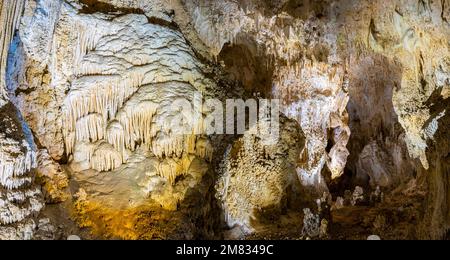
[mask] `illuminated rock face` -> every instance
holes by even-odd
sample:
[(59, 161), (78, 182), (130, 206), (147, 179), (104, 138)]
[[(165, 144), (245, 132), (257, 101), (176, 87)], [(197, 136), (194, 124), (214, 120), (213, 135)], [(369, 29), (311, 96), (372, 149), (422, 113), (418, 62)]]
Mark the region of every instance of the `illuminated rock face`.
[[(210, 50), (213, 56), (218, 56), (226, 43), (248, 45), (253, 42), (257, 45), (248, 47), (258, 49), (257, 55), (267, 56), (269, 61), (267, 66), (274, 66), (272, 96), (282, 100), (282, 112), (289, 117), (299, 122), (305, 135), (306, 145), (299, 159), (300, 163), (297, 169), (299, 177), (305, 185), (313, 187), (318, 190), (328, 190), (325, 181), (321, 174), (324, 169), (330, 171), (332, 179), (336, 179), (343, 174), (348, 154), (346, 147), (350, 134), (346, 106), (349, 98), (347, 93), (345, 77), (345, 62), (337, 54), (337, 47), (331, 34), (333, 26), (326, 27), (319, 22), (312, 19), (306, 21), (297, 18), (284, 11), (272, 16), (264, 15), (258, 2), (246, 2), (247, 6), (234, 1), (184, 1), (193, 18), (195, 28), (200, 38)], [(319, 36), (316, 32), (309, 32), (312, 27), (319, 28), (329, 34), (324, 37)], [(279, 1), (273, 5), (284, 6), (287, 1)], [(329, 144), (333, 144), (331, 150), (325, 150)]]
[[(446, 1), (327, 1), (279, 0), (275, 1), (189, 0), (34, 0), (20, 1), (4, 0), (0, 5), (0, 115), (0, 238), (31, 239), (37, 223), (29, 217), (38, 214), (43, 208), (41, 189), (47, 203), (73, 202), (78, 225), (89, 227), (99, 236), (118, 238), (185, 238), (212, 237), (222, 220), (230, 227), (238, 226), (246, 233), (258, 233), (269, 215), (281, 215), (292, 208), (285, 204), (286, 197), (310, 201), (298, 207), (299, 212), (320, 195), (340, 185), (364, 186), (364, 190), (375, 189), (420, 195), (423, 189), (428, 190), (423, 207), (424, 217), (419, 226), (417, 237), (441, 237), (450, 224), (449, 196), (448, 119), (450, 73), (449, 38), (450, 4)], [(255, 94), (280, 99), (283, 122), (280, 141), (270, 149), (249, 133), (235, 138), (191, 134), (175, 135), (167, 123), (180, 117), (171, 105), (180, 98), (196, 103), (195, 92), (222, 100), (226, 97), (247, 98)], [(200, 128), (204, 114), (200, 116), (193, 128)], [(194, 119), (189, 115), (184, 115), (183, 121)]]
[[(221, 164), (220, 172), (221, 176), (217, 185), (217, 194), (224, 210), (226, 223), (230, 227), (240, 227), (243, 233), (251, 233), (257, 231), (267, 219), (274, 219), (290, 207), (287, 202), (289, 196), (294, 197), (300, 197), (300, 183), (295, 170), (300, 151), (303, 146), (304, 138), (295, 122), (282, 117), (280, 124), (280, 140), (274, 145), (265, 145), (263, 141), (249, 131), (241, 138), (237, 140), (228, 148)], [(264, 127), (262, 123), (259, 127)]]
[[(42, 84), (32, 95), (15, 95), (14, 100), (39, 135), (38, 140), (55, 160), (67, 160), (74, 180), (80, 183), (80, 189), (88, 191), (87, 200), (100, 206), (106, 210), (132, 210), (139, 207), (163, 208), (166, 216), (180, 208), (180, 203), (189, 197), (192, 191), (203, 193), (208, 192), (208, 185), (202, 185), (209, 168), (208, 162), (212, 160), (213, 149), (207, 137), (193, 133), (182, 135), (174, 133), (169, 124), (179, 116), (179, 111), (173, 109), (173, 104), (178, 98), (192, 102), (198, 93), (206, 94), (208, 89), (213, 89), (216, 85), (203, 74), (204, 65), (198, 61), (193, 51), (180, 32), (164, 21), (155, 22), (141, 14), (115, 15), (81, 13), (67, 3), (57, 4), (51, 1), (39, 1), (34, 4), (46, 12), (33, 12), (34, 5), (27, 10), (20, 36), (14, 44), (17, 52), (10, 55), (24, 63), (16, 61), (7, 78), (10, 82), (9, 91), (19, 93), (26, 87)], [(43, 150), (38, 171), (45, 184), (46, 194), (51, 202), (65, 200), (64, 193), (57, 190), (67, 187), (68, 183), (59, 173)], [(47, 72), (41, 82), (35, 83), (40, 67), (45, 67)], [(12, 176), (11, 167), (5, 163), (5, 183)], [(23, 157), (23, 171), (31, 169), (31, 160)], [(106, 231), (105, 235), (129, 237), (116, 231)], [(201, 128), (201, 116), (193, 129)], [(193, 115), (186, 114), (184, 120), (189, 121)], [(35, 34), (39, 28), (42, 34)]]
[(31, 132), (17, 110), (10, 102), (6, 94), (6, 85), (5, 80), (6, 68), (9, 46), (19, 22), (25, 1), (8, 1), (0, 3), (0, 87), (0, 114), (1, 118), (0, 129), (0, 240), (5, 239), (31, 239), (33, 235), (35, 225), (32, 217), (40, 212), (44, 205), (41, 198), (41, 192), (39, 188), (33, 185), (34, 174), (33, 169), (37, 167), (36, 149)]
[[(61, 15), (67, 14), (69, 24), (75, 24), (75, 50), (73, 54), (73, 75), (75, 79), (70, 82), (71, 86), (62, 106), (62, 130), (67, 155), (72, 159), (72, 167), (76, 173), (91, 169), (100, 172), (111, 172), (112, 176), (124, 174), (129, 176), (131, 184), (118, 176), (106, 181), (101, 173), (96, 173), (101, 183), (99, 187), (83, 186), (91, 195), (101, 190), (115, 188), (99, 198), (101, 202), (115, 200), (113, 204), (105, 203), (112, 208), (120, 208), (123, 201), (134, 207), (147, 204), (144, 199), (152, 199), (156, 204), (167, 210), (177, 211), (178, 204), (184, 200), (189, 187), (193, 187), (199, 184), (208, 167), (206, 162), (212, 159), (212, 148), (207, 139), (197, 135), (177, 135), (169, 124), (177, 117), (179, 112), (172, 109), (173, 102), (182, 99), (193, 102), (196, 92), (204, 92), (207, 87), (212, 87), (213, 83), (207, 80), (202, 73), (202, 64), (197, 61), (193, 52), (187, 44), (180, 32), (160, 25), (150, 23), (144, 15), (128, 15), (115, 18), (92, 15), (70, 15), (73, 10), (63, 8)], [(85, 179), (81, 176), (76, 178), (82, 183)], [(68, 66), (64, 59), (61, 66)], [(61, 25), (61, 31), (67, 28)], [(205, 162), (193, 163), (197, 160)]]
[[(149, 24), (145, 16), (134, 16), (130, 15), (108, 22), (99, 19), (95, 30), (89, 29), (91, 24), (96, 22), (96, 18), (88, 19), (80, 18), (80, 29), (75, 61), (75, 69), (80, 71), (74, 81), (63, 106), (63, 128), (66, 151), (68, 155), (77, 150), (76, 144), (85, 142), (92, 150), (88, 159), (91, 168), (100, 171), (107, 171), (115, 169), (126, 162), (131, 153), (139, 146), (145, 146), (155, 155), (161, 159), (166, 158), (182, 159), (195, 154), (196, 136), (176, 136), (157, 123), (166, 120), (164, 124), (177, 116), (176, 111), (170, 111), (172, 103), (178, 99), (192, 100), (196, 91), (203, 91), (209, 83), (203, 77), (200, 65), (179, 32), (157, 25)], [(171, 173), (171, 168), (160, 167), (161, 175), (169, 178), (171, 182), (186, 169)], [(203, 158), (212, 153), (210, 147)], [(182, 168), (190, 168), (188, 163)]]
[[(437, 154), (448, 150), (448, 139), (441, 136), (447, 134), (448, 84), (448, 3), (435, 2), (431, 3), (420, 1), (411, 5), (406, 1), (339, 1), (295, 1), (298, 5), (277, 1), (269, 9), (261, 2), (218, 1), (185, 1), (201, 39), (215, 56), (227, 42), (244, 45), (255, 42), (261, 55), (271, 55), (274, 66), (273, 94), (284, 101), (286, 115), (299, 121), (306, 138), (306, 145), (298, 167), (299, 177), (317, 189), (325, 189), (323, 174), (329, 171), (332, 179), (341, 176), (346, 171), (361, 181), (376, 186), (390, 187), (406, 182), (418, 172), (432, 184), (432, 189), (440, 189), (448, 183), (448, 174), (434, 174), (447, 171), (448, 160)], [(436, 198), (439, 202), (431, 202), (429, 211), (440, 223), (448, 223), (448, 199)], [(428, 157), (432, 158), (434, 166), (430, 167)], [(415, 164), (414, 159), (420, 159), (421, 165)], [(436, 192), (430, 192), (430, 196), (438, 196)]]

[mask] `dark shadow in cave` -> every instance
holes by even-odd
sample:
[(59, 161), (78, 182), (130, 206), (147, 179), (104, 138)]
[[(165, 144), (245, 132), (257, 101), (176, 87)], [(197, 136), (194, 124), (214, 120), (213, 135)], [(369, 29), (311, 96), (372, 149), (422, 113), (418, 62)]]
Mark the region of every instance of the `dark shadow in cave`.
[(294, 17), (303, 19), (307, 19), (311, 15), (312, 15), (319, 19), (329, 17), (327, 11), (329, 8), (329, 2), (322, 0), (290, 0), (284, 5), (283, 10), (285, 11)]
[(234, 45), (226, 44), (219, 55), (219, 60), (223, 61), (225, 66), (224, 71), (228, 79), (235, 82), (243, 87), (244, 92), (244, 96), (239, 98), (251, 98), (254, 93), (259, 93), (262, 98), (269, 97), (272, 87), (272, 81), (274, 68), (273, 65), (268, 62), (267, 58), (258, 54), (257, 45), (255, 42), (248, 40), (242, 39), (243, 44)]
[[(349, 93), (350, 99), (347, 108), (349, 115), (349, 126), (351, 130), (350, 140), (347, 146), (350, 153), (346, 167), (343, 176), (331, 182), (329, 188), (333, 195), (343, 197), (345, 190), (353, 190), (357, 185), (370, 189), (370, 177), (367, 173), (361, 172), (361, 165), (358, 165), (361, 154), (366, 146), (373, 142), (384, 152), (389, 153), (389, 148), (387, 142), (387, 138), (395, 141), (400, 140), (400, 136), (404, 133), (394, 109), (392, 100), (394, 88), (400, 87), (402, 76), (402, 66), (381, 55), (373, 54), (373, 55), (359, 59), (350, 67), (349, 74), (350, 83), (349, 86)], [(379, 161), (388, 169), (396, 167), (386, 167), (390, 162), (385, 162)], [(368, 172), (374, 169), (367, 165), (363, 165)], [(393, 178), (400, 173), (388, 172)], [(406, 145), (402, 142), (402, 151), (406, 151)], [(405, 160), (408, 155), (404, 152), (401, 157)]]
[[(215, 70), (216, 74), (211, 76), (216, 79), (221, 90), (225, 92), (221, 94), (223, 99), (227, 98), (248, 100), (246, 99), (271, 98), (271, 92), (274, 67), (264, 55), (260, 55), (257, 48), (257, 43), (252, 40), (243, 37), (239, 37), (239, 44), (233, 45), (229, 43), (225, 45), (219, 55), (217, 60), (225, 65), (219, 69)], [(228, 147), (232, 146), (242, 135), (234, 134), (236, 135), (216, 135), (211, 137), (215, 148), (212, 165), (214, 172), (215, 180), (217, 182), (219, 166)], [(221, 232), (223, 232), (230, 229), (225, 222), (224, 212), (218, 200), (214, 196), (211, 198), (213, 210), (216, 211), (215, 217), (221, 216), (219, 220)], [(273, 216), (274, 212), (280, 213), (279, 208), (275, 209), (271, 209), (263, 210), (265, 217), (261, 217), (266, 219), (267, 215)], [(246, 129), (250, 128), (248, 117), (249, 110), (246, 108)], [(292, 204), (291, 198), (286, 198), (285, 204)], [(216, 193), (214, 189), (210, 193), (212, 194)], [(204, 225), (208, 223), (198, 223)], [(215, 234), (220, 236), (224, 234), (222, 234)], [(235, 129), (237, 125), (235, 121)]]
[[(428, 140), (427, 144), (428, 148), (426, 153), (430, 168), (425, 172), (428, 185), (428, 195), (426, 199), (426, 210), (424, 220), (425, 235), (432, 239), (440, 238), (449, 239), (450, 229), (450, 138), (450, 129), (446, 126), (450, 126), (450, 115), (449, 111), (450, 105), (450, 98), (444, 99), (441, 93), (442, 88), (437, 88), (426, 102), (426, 106), (430, 108), (430, 120), (423, 127), (427, 127), (431, 120), (436, 119), (444, 111), (444, 115), (438, 120), (438, 127), (432, 139)], [(427, 231), (431, 231), (429, 235)]]
[(135, 8), (124, 8), (126, 7), (121, 8), (108, 3), (96, 0), (81, 0), (79, 1), (82, 5), (82, 10), (81, 8), (80, 12), (86, 14), (90, 14), (99, 12), (107, 14), (127, 14), (131, 13), (136, 14), (144, 14), (144, 13), (141, 9)]

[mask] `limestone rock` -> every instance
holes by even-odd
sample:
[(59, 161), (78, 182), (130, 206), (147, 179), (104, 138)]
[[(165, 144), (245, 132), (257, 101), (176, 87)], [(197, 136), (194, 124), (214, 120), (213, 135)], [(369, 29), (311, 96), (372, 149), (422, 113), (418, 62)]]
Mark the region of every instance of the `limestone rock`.
[(310, 209), (305, 207), (304, 212), (303, 227), (302, 234), (308, 238), (315, 238), (319, 236), (324, 229), (326, 229), (325, 224), (325, 222), (322, 223), (324, 224), (322, 227), (319, 215), (312, 213)]
[(372, 241), (381, 240), (381, 238), (377, 235), (371, 235), (366, 239)]
[(38, 162), (38, 167), (36, 173), (44, 192), (44, 196), (48, 204), (49, 203), (57, 203), (65, 201), (69, 196), (66, 190), (69, 184), (68, 176), (58, 163), (57, 163), (51, 158), (46, 150), (39, 150), (37, 158)]
[(360, 202), (364, 200), (364, 192), (362, 187), (357, 186), (354, 191), (352, 195), (351, 204), (353, 206), (357, 205)]
[[(344, 190), (358, 185), (354, 192), (348, 191), (332, 205), (334, 215), (358, 209), (360, 204), (370, 201), (369, 216), (382, 204), (384, 208), (397, 203), (413, 205), (421, 217), (411, 237), (443, 238), (449, 228), (449, 124), (450, 71), (449, 38), (450, 4), (446, 1), (363, 0), (359, 1), (320, 0), (316, 1), (202, 0), (2, 0), (0, 7), (0, 239), (52, 239), (51, 221), (32, 219), (44, 208), (40, 184), (47, 203), (67, 202), (52, 206), (64, 208), (71, 203), (70, 190), (82, 190), (73, 202), (78, 223), (105, 237), (134, 239), (151, 238), (211, 238), (223, 214), (233, 236), (243, 237), (275, 219), (286, 222), (280, 215), (318, 203), (319, 215), (305, 211), (304, 235), (310, 239), (326, 237), (326, 221), (321, 215), (331, 203), (328, 197), (313, 201), (326, 192), (341, 195)], [(252, 136), (251, 129), (242, 136), (207, 135), (198, 131), (204, 124), (205, 110), (193, 115), (172, 107), (182, 98), (199, 108), (204, 98), (246, 98), (252, 96), (280, 99), (282, 124), (280, 142), (270, 147), (263, 144), (266, 140)], [(195, 131), (181, 135), (176, 134), (172, 122), (191, 122)], [(362, 188), (374, 191), (364, 196)], [(216, 194), (222, 209), (217, 206), (214, 198)], [(288, 205), (294, 201), (302, 207)]]
[(68, 236), (67, 240), (81, 240), (81, 238), (79, 236), (75, 235), (71, 235), (69, 236)]
[(225, 220), (229, 227), (239, 226), (248, 233), (257, 231), (258, 224), (266, 217), (274, 217), (287, 207), (283, 202), (290, 193), (295, 193), (295, 189), (300, 184), (293, 167), (298, 157), (299, 149), (302, 139), (294, 122), (284, 119), (280, 127), (280, 140), (272, 146), (265, 146), (262, 141), (249, 131), (241, 138), (237, 140), (227, 151), (222, 163), (221, 169), (222, 175), (217, 185), (218, 196), (224, 208)]

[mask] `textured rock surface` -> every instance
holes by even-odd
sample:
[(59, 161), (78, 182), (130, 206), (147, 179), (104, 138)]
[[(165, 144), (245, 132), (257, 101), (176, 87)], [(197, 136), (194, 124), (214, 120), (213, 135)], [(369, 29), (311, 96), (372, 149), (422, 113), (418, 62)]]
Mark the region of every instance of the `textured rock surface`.
[[(74, 178), (87, 193), (87, 198), (78, 204), (78, 211), (87, 210), (83, 207), (97, 203), (106, 209), (126, 210), (154, 204), (169, 211), (176, 211), (179, 205), (187, 196), (188, 190), (200, 185), (198, 190), (203, 193), (208, 191), (201, 182), (209, 166), (204, 162), (212, 159), (212, 148), (206, 137), (191, 135), (180, 136), (173, 134), (166, 124), (178, 116), (178, 111), (171, 110), (173, 101), (182, 98), (193, 101), (195, 91), (206, 92), (215, 85), (203, 75), (203, 66), (198, 60), (180, 32), (167, 25), (153, 22), (145, 16), (137, 14), (117, 15), (81, 13), (67, 3), (63, 3), (57, 13), (59, 19), (53, 26), (54, 34), (50, 44), (52, 58), (41, 61), (49, 67), (48, 86), (56, 99), (44, 100), (33, 100), (32, 106), (43, 108), (22, 111), (31, 118), (37, 118), (31, 126), (45, 133), (40, 143), (49, 149), (50, 155), (57, 160), (66, 157), (72, 169)], [(58, 168), (51, 178), (42, 164), (40, 170), (46, 179), (44, 187), (55, 191), (48, 191), (51, 200), (63, 200), (59, 190), (65, 186), (64, 177), (57, 181)], [(37, 18), (35, 13), (25, 26), (23, 48), (29, 48), (33, 58), (32, 67), (37, 60), (33, 56), (41, 57), (41, 46), (28, 45), (36, 35), (31, 30)], [(50, 21), (56, 7), (52, 3), (38, 2), (48, 12)], [(104, 235), (130, 238), (126, 232), (108, 230)], [(30, 95), (18, 95), (17, 104), (29, 104)], [(46, 89), (40, 88), (34, 94), (50, 98)], [(81, 219), (82, 225), (91, 226), (96, 224), (89, 220)], [(41, 117), (41, 113), (50, 114), (54, 124), (49, 124), (47, 116)]]
[(0, 100), (0, 105), (3, 106), (7, 101), (5, 77), (7, 68), (7, 62), (9, 49), (12, 39), (20, 21), (25, 1), (23, 0), (14, 1), (12, 0), (5, 0), (0, 3), (0, 26), (1, 30), (0, 35), (0, 82), (1, 91), (0, 89), (1, 96)]
[(69, 184), (69, 179), (67, 174), (61, 166), (51, 158), (46, 149), (38, 150), (37, 161), (38, 166), (36, 170), (36, 174), (38, 179), (38, 182), (42, 187), (45, 199), (47, 203), (59, 203), (65, 201), (69, 195), (66, 189)]
[(7, 0), (0, 3), (0, 113), (1, 120), (0, 127), (0, 239), (32, 239), (34, 228), (34, 222), (31, 218), (40, 212), (44, 205), (41, 199), (41, 193), (39, 188), (33, 185), (34, 174), (33, 169), (37, 167), (36, 148), (30, 130), (15, 107), (11, 104), (7, 95), (7, 91), (5, 76), (7, 70), (7, 66), (8, 51), (14, 34), (19, 24), (25, 1), (11, 1)]
[(300, 197), (300, 182), (296, 175), (295, 168), (303, 141), (303, 137), (295, 123), (286, 119), (281, 120), (280, 140), (275, 145), (265, 145), (250, 131), (228, 148), (221, 164), (221, 176), (217, 185), (219, 199), (222, 203), (226, 222), (229, 227), (239, 226), (245, 234), (253, 232), (267, 219), (273, 220), (291, 206), (288, 201)]
[[(203, 238), (220, 237), (222, 220), (233, 236), (268, 234), (284, 225), (309, 237), (366, 239), (368, 235), (383, 232), (383, 238), (442, 238), (450, 227), (449, 157), (450, 35), (450, 3), (444, 0), (430, 1), (279, 0), (275, 1), (195, 0), (26, 0), (22, 1), (2, 0), (0, 11), (0, 238), (31, 239), (35, 232), (38, 239), (56, 238), (51, 221), (30, 219), (43, 209), (41, 189), (47, 203), (65, 210), (72, 209), (78, 225), (91, 228), (95, 236), (117, 238)], [(282, 124), (280, 141), (273, 147), (266, 147), (248, 132), (242, 136), (175, 135), (166, 124), (180, 114), (170, 107), (178, 97), (197, 102), (196, 91), (219, 100), (257, 96), (281, 99)], [(333, 219), (320, 209), (316, 212), (316, 199), (329, 190), (334, 197)], [(196, 127), (202, 124), (203, 115), (198, 115)], [(193, 116), (185, 115), (179, 121), (190, 120)], [(351, 223), (364, 223), (355, 228)], [(276, 218), (278, 226), (271, 225)], [(66, 235), (77, 230), (67, 230)]]
[[(315, 19), (303, 20), (281, 11), (272, 15), (264, 13), (264, 5), (256, 1), (246, 1), (247, 5), (234, 1), (200, 1), (185, 1), (186, 6), (191, 13), (194, 24), (199, 36), (208, 47), (214, 56), (218, 55), (225, 44), (248, 45), (250, 50), (255, 49), (255, 55), (267, 56), (267, 65), (274, 68), (272, 81), (274, 86), (269, 90), (275, 98), (280, 98), (283, 102), (282, 112), (291, 118), (295, 119), (299, 122), (306, 137), (306, 146), (300, 158), (302, 162), (298, 168), (298, 173), (304, 184), (313, 186), (323, 190), (327, 189), (321, 171), (325, 166), (332, 173), (332, 178), (336, 178), (343, 174), (348, 154), (346, 147), (350, 133), (348, 126), (348, 116), (346, 110), (348, 99), (345, 88), (345, 71), (344, 62), (340, 60), (336, 53), (337, 48), (330, 33), (325, 37), (319, 35), (318, 31), (310, 32), (311, 28), (325, 30), (325, 34), (335, 28), (328, 28)], [(333, 140), (332, 150), (326, 151), (329, 138)], [(281, 1), (273, 5), (281, 7), (288, 1)], [(329, 64), (323, 63), (329, 59)]]

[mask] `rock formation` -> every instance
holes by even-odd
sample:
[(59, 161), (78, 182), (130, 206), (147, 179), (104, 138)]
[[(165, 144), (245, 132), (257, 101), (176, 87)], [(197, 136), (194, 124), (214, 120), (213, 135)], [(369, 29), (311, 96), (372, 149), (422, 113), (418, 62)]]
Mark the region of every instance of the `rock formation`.
[[(434, 1), (274, 0), (2, 0), (0, 8), (0, 239), (65, 239), (71, 235), (88, 238), (156, 239), (241, 238), (365, 239), (375, 233), (383, 239), (438, 239), (446, 237), (450, 228), (450, 153), (448, 112), (450, 91), (450, 2), (442, 0)], [(209, 133), (211, 104), (225, 104), (227, 100), (279, 100), (280, 108), (275, 114), (279, 124), (252, 121), (252, 101), (244, 103), (249, 107), (236, 113), (250, 118), (242, 124), (233, 120), (216, 120), (211, 128), (233, 131)], [(276, 127), (279, 138), (269, 145), (272, 139), (256, 134)], [(215, 116), (229, 112), (217, 110)], [(87, 234), (78, 228), (87, 227)]]
[(35, 225), (34, 221), (31, 217), (37, 214), (44, 206), (41, 198), (41, 192), (39, 188), (35, 186), (33, 182), (34, 174), (33, 169), (37, 167), (36, 150), (33, 138), (30, 130), (15, 107), (10, 102), (5, 81), (5, 76), (7, 69), (7, 59), (10, 44), (20, 21), (25, 1), (8, 1), (1, 2), (0, 7), (1, 12), (0, 21), (1, 32), (0, 35), (0, 74), (1, 78), (0, 83), (0, 113), (1, 117), (0, 136), (0, 239), (31, 239), (33, 235), (33, 230)]
[(243, 233), (253, 233), (264, 223), (264, 218), (273, 219), (279, 217), (283, 211), (294, 205), (288, 202), (288, 197), (300, 197), (300, 182), (296, 174), (295, 167), (304, 141), (296, 123), (283, 118), (280, 127), (280, 141), (274, 145), (265, 145), (253, 134), (251, 129), (242, 137), (234, 142), (227, 150), (221, 163), (221, 177), (218, 183), (217, 194), (222, 203), (226, 222), (229, 227), (240, 227)]

